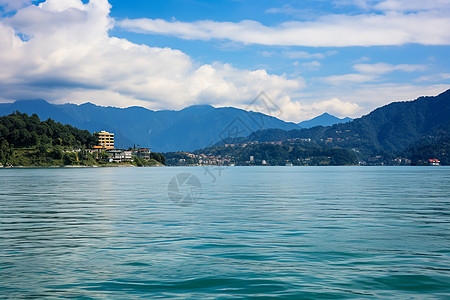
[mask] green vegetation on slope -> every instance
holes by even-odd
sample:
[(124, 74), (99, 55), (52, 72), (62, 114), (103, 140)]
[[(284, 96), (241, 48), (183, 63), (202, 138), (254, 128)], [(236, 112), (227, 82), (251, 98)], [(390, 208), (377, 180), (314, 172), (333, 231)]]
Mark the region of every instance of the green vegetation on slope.
[(168, 165), (192, 165), (199, 164), (228, 165), (232, 164), (239, 165), (284, 165), (288, 164), (297, 165), (354, 165), (358, 164), (358, 160), (354, 151), (324, 144), (322, 145), (312, 141), (286, 141), (286, 142), (274, 144), (270, 143), (256, 143), (222, 146), (216, 146), (198, 150), (191, 154), (180, 152), (166, 153)]
[[(11, 115), (0, 117), (0, 163), (4, 165), (29, 166), (76, 165), (74, 164), (91, 165), (95, 163), (95, 158), (84, 150), (97, 144), (97, 139), (88, 130), (81, 130), (71, 126), (58, 123), (50, 119), (41, 122), (39, 118), (36, 114), (29, 116), (23, 113), (16, 112)], [(71, 152), (65, 152), (64, 149), (80, 149), (79, 153)]]
[[(299, 138), (310, 139), (317, 142), (327, 142), (331, 145), (349, 149), (356, 149), (363, 160), (367, 160), (375, 156), (381, 156), (382, 160), (386, 162), (403, 153), (409, 148), (426, 139), (438, 136), (445, 136), (450, 134), (450, 89), (434, 97), (421, 97), (414, 101), (400, 102), (395, 102), (374, 110), (369, 114), (351, 122), (325, 127), (318, 126), (310, 129), (292, 130), (288, 131), (277, 129), (262, 130), (255, 132), (248, 137), (238, 140), (243, 142), (257, 141), (261, 142), (284, 141), (288, 139)], [(430, 152), (429, 158), (433, 158)]]
[(438, 136), (430, 138), (427, 138), (422, 141), (411, 147), (406, 151), (404, 156), (411, 158), (411, 165), (427, 165), (429, 159), (438, 159), (441, 165), (450, 165), (450, 138), (449, 134), (444, 136)]
[[(7, 116), (0, 117), (0, 165), (7, 166), (55, 166), (72, 165), (91, 166), (95, 165), (106, 166), (118, 165), (118, 163), (108, 163), (108, 156), (107, 152), (93, 153), (87, 150), (98, 144), (98, 139), (87, 130), (83, 130), (56, 122), (51, 119), (42, 122), (36, 114), (29, 116), (24, 113), (16, 112)], [(165, 157), (159, 153), (152, 153), (149, 160), (135, 157), (132, 163), (137, 166), (156, 166), (165, 164)]]

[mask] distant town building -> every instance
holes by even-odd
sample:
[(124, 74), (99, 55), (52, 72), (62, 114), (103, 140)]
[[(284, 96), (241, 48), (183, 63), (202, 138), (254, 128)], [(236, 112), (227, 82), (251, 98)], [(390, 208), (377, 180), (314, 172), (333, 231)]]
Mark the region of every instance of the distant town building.
[(112, 162), (121, 162), (124, 157), (123, 150), (115, 149), (109, 149), (105, 152), (109, 154), (109, 161)]
[(99, 142), (99, 146), (100, 146), (105, 149), (114, 149), (114, 133), (110, 133), (105, 131), (101, 131), (93, 134), (98, 137)]
[(131, 161), (132, 159), (132, 152), (130, 151), (119, 149), (109, 149), (105, 152), (109, 154), (109, 161), (112, 162), (116, 162)]
[(143, 148), (139, 149), (131, 149), (132, 155), (138, 156), (137, 157), (146, 159), (150, 159), (150, 157), (151, 149), (147, 148)]
[(429, 165), (434, 166), (438, 166), (440, 165), (440, 161), (437, 159), (429, 159)]

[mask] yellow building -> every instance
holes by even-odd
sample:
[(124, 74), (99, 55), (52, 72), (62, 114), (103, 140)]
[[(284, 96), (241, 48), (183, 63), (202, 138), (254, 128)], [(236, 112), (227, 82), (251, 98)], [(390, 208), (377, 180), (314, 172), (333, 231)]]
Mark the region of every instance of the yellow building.
[(114, 149), (114, 133), (110, 133), (105, 131), (102, 131), (98, 133), (94, 133), (94, 135), (98, 137), (100, 146), (106, 149)]

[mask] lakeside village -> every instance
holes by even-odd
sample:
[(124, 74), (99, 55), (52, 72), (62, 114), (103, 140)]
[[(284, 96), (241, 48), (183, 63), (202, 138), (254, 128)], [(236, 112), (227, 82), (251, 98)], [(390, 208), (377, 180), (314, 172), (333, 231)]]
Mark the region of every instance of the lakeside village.
[[(86, 149), (87, 152), (95, 156), (96, 160), (109, 163), (131, 163), (136, 160), (150, 160), (152, 157), (151, 149), (147, 148), (131, 149), (128, 150), (115, 148), (114, 134), (106, 131), (102, 131), (100, 132), (95, 132), (93, 135), (98, 138), (98, 145), (94, 146), (90, 149)], [(69, 153), (74, 153), (82, 151), (81, 149), (66, 149), (62, 152)]]
[(241, 139), (228, 139), (209, 147), (189, 152), (178, 152), (156, 153), (147, 148), (134, 147), (126, 149), (116, 149), (114, 133), (103, 131), (94, 133), (50, 120), (41, 121), (36, 114), (29, 116), (24, 113), (16, 112), (11, 115), (0, 117), (0, 167), (47, 167), (70, 166), (201, 166), (209, 165), (216, 166), (249, 166), (253, 165), (266, 166), (332, 166), (355, 165), (449, 165), (446, 155), (447, 149), (435, 143), (416, 146), (400, 153), (381, 153), (367, 140), (361, 140), (358, 134), (345, 131), (346, 137), (342, 137), (343, 133), (335, 131), (341, 136), (318, 139), (298, 137), (282, 140), (274, 136), (279, 141), (245, 141)]
[[(312, 139), (294, 138), (286, 141), (264, 142), (253, 141), (248, 143), (226, 144), (223, 147), (223, 151), (219, 153), (208, 152), (204, 153), (200, 151), (188, 152), (178, 152), (166, 153), (167, 159), (167, 164), (165, 158), (163, 164), (170, 166), (215, 166), (256, 165), (267, 166), (274, 165), (297, 166), (328, 165), (333, 165), (331, 156), (323, 155), (312, 155), (301, 157), (295, 159), (275, 160), (271, 157), (263, 157), (256, 152), (244, 150), (257, 147), (272, 146), (278, 147), (289, 146), (299, 143), (305, 144), (312, 143)], [(94, 155), (97, 161), (120, 164), (132, 163), (138, 161), (138, 166), (147, 165), (146, 162), (153, 158), (152, 153), (150, 148), (129, 149), (116, 149), (114, 143), (114, 134), (106, 131), (93, 133), (98, 139), (98, 145), (85, 150)], [(380, 156), (369, 157), (366, 161), (350, 161), (336, 164), (361, 165), (411, 165), (411, 160), (406, 158), (393, 158), (386, 164)], [(441, 162), (437, 159), (429, 159), (418, 163), (421, 165), (439, 166)], [(78, 152), (82, 149), (76, 149), (74, 150), (64, 150), (64, 152)], [(350, 151), (356, 154), (360, 151), (355, 148)], [(324, 141), (326, 143), (332, 142), (331, 138)]]
[(110, 162), (114, 162), (118, 163), (125, 162), (131, 162), (134, 156), (145, 159), (150, 159), (151, 150), (148, 148), (132, 149), (128, 150), (120, 149), (116, 149), (114, 145), (114, 133), (111, 133), (104, 131), (93, 133), (98, 139), (98, 145), (93, 148), (89, 150), (91, 154), (97, 153), (98, 154), (103, 151), (109, 156), (103, 158)]
[[(76, 165), (79, 159), (80, 153), (84, 151), (92, 155), (99, 164), (118, 164), (143, 166), (158, 165), (150, 162), (157, 153), (152, 153), (150, 148), (128, 149), (129, 150), (115, 148), (114, 143), (114, 133), (103, 131), (93, 133), (93, 135), (98, 139), (98, 145), (92, 147), (87, 149), (63, 149), (63, 153), (67, 155), (70, 154), (74, 154), (72, 158), (72, 162), (68, 161), (65, 161), (64, 165)], [(155, 161), (158, 163), (164, 164), (165, 161), (158, 159)]]
[(50, 118), (44, 121), (40, 120), (36, 113), (30, 116), (17, 111), (9, 115), (0, 117), (0, 167), (6, 168), (19, 167), (77, 167), (90, 166), (94, 167), (103, 166), (162, 166), (166, 164), (164, 154), (152, 152), (149, 148), (131, 147), (127, 150), (115, 148), (115, 138), (114, 133), (102, 131), (91, 134), (88, 130), (82, 130), (70, 125), (65, 125), (55, 121)]
[[(177, 152), (165, 153), (168, 166), (249, 166), (253, 165), (266, 166), (276, 165), (279, 166), (307, 166), (330, 165), (357, 165), (378, 166), (382, 165), (401, 166), (413, 165), (432, 166), (440, 166), (440, 161), (434, 158), (412, 162), (411, 159), (400, 157), (393, 157), (387, 160), (380, 156), (367, 157), (363, 160), (358, 158), (360, 152), (358, 148), (326, 151), (322, 148), (322, 150), (309, 138), (292, 138), (285, 141), (280, 141), (262, 142), (254, 141), (245, 143), (227, 144), (221, 146), (203, 149), (192, 152)], [(324, 145), (331, 144), (332, 139), (322, 140)], [(294, 151), (300, 145), (300, 151)]]

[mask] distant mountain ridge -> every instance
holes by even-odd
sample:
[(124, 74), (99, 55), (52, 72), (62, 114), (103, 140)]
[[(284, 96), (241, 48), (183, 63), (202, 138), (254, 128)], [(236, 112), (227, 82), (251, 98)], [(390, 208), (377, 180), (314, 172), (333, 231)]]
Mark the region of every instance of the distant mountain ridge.
[(257, 141), (261, 142), (284, 141), (288, 139), (305, 138), (325, 142), (338, 147), (353, 149), (364, 156), (384, 155), (386, 156), (404, 151), (409, 147), (430, 137), (450, 135), (450, 89), (436, 96), (422, 97), (412, 101), (394, 102), (376, 109), (367, 115), (349, 122), (326, 127), (315, 127), (308, 129), (296, 129), (288, 131), (277, 129), (268, 129), (255, 132), (240, 141)]
[(42, 121), (50, 118), (63, 124), (67, 124), (93, 132), (105, 130), (115, 133), (116, 141), (116, 147), (125, 148), (132, 146), (150, 147), (155, 151), (161, 152), (176, 151), (191, 151), (209, 146), (218, 142), (231, 134), (236, 134), (241, 137), (245, 137), (258, 130), (269, 129), (276, 129), (289, 130), (347, 122), (350, 118), (341, 119), (326, 113), (307, 121), (296, 124), (292, 122), (288, 122), (260, 113), (230, 107), (218, 108), (208, 105), (196, 105), (185, 108), (179, 111), (166, 110), (154, 111), (141, 107), (118, 108), (114, 107), (102, 107), (88, 102), (80, 105), (70, 104), (51, 104), (41, 99), (23, 100), (12, 103), (0, 104), (0, 115), (6, 115), (15, 111), (19, 111), (30, 115), (36, 113)]
[(347, 117), (345, 118), (338, 118), (325, 112), (321, 115), (309, 120), (298, 123), (302, 128), (311, 128), (317, 126), (331, 126), (336, 124), (349, 122), (353, 120), (353, 119)]
[(285, 121), (257, 112), (250, 112), (232, 107), (218, 108), (207, 105), (197, 105), (188, 107), (179, 111), (164, 110), (154, 111), (140, 107), (118, 108), (97, 106), (91, 103), (86, 103), (81, 105), (69, 104), (54, 105), (40, 99), (32, 100), (18, 101), (6, 104), (0, 104), (0, 115), (6, 115), (16, 111), (31, 114), (35, 113), (43, 120), (50, 118), (58, 122), (94, 132), (104, 130), (114, 132), (116, 139), (116, 147), (126, 148), (134, 145), (144, 147), (150, 147), (155, 151), (162, 152), (183, 150), (190, 151), (207, 146), (220, 140), (222, 135), (229, 135), (227, 131), (234, 130), (233, 125), (237, 120), (241, 123), (239, 135), (246, 136), (257, 130), (269, 128), (276, 128), (289, 130), (300, 128), (297, 124)]

